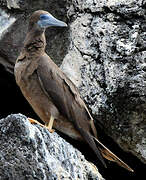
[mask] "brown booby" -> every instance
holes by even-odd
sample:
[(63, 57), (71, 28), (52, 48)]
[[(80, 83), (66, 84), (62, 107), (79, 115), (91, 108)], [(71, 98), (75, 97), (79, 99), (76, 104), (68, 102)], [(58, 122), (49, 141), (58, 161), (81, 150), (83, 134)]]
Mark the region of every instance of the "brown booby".
[[(49, 131), (53, 132), (52, 126), (62, 132), (73, 138), (78, 140), (82, 140), (86, 141), (97, 156), (101, 161), (106, 168), (106, 164), (103, 158), (104, 157), (109, 160), (117, 162), (121, 166), (129, 170), (129, 171), (133, 171), (128, 165), (121, 160), (100, 142), (97, 138), (97, 134), (93, 119), (89, 111), (81, 97), (78, 90), (74, 84), (59, 68), (50, 58), (45, 52), (46, 41), (45, 36), (45, 32), (46, 28), (53, 26), (63, 27), (67, 27), (67, 24), (57, 19), (47, 12), (42, 10), (38, 10), (33, 13), (29, 20), (28, 31), (24, 42), (24, 46), (19, 56), (16, 61), (14, 72), (16, 81), (22, 92), (24, 96), (30, 104), (36, 113), (45, 124)], [(31, 123), (37, 123), (41, 125), (40, 123), (32, 119), (29, 119)]]

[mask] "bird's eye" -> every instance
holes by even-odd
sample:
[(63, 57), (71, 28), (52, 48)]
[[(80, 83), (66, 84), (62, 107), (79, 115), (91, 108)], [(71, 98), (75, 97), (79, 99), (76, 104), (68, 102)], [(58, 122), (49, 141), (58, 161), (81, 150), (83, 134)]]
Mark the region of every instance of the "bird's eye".
[(40, 19), (43, 20), (48, 19), (48, 15), (46, 14), (42, 14), (41, 16), (40, 14)]

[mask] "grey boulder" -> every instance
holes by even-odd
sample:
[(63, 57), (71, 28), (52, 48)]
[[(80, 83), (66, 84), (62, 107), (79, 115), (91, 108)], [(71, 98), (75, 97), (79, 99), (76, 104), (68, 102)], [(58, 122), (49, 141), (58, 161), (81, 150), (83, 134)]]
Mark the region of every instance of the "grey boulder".
[(99, 180), (103, 180), (96, 167), (92, 163), (88, 162), (80, 152), (67, 142), (63, 139), (56, 133), (50, 133), (47, 129), (43, 128), (38, 125), (32, 125), (27, 119), (24, 115), (18, 114), (10, 115), (6, 118), (0, 120), (0, 179), (15, 180), (30, 180), (34, 179), (41, 180), (59, 180), (63, 179), (78, 180), (94, 179)]

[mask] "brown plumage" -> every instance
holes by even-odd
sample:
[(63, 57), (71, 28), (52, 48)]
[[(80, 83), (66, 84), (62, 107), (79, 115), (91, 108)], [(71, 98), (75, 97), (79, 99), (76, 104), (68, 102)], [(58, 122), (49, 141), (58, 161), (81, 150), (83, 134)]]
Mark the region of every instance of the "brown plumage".
[[(24, 42), (24, 46), (21, 53), (18, 58), (15, 65), (15, 75), (16, 81), (21, 90), (23, 94), (34, 110), (48, 128), (51, 133), (52, 131), (52, 126), (62, 132), (73, 138), (78, 140), (82, 140), (86, 141), (104, 165), (106, 167), (103, 157), (116, 162), (121, 166), (122, 166), (130, 171), (133, 171), (129, 166), (122, 161), (102, 144), (97, 138), (97, 134), (93, 119), (90, 114), (84, 102), (81, 98), (77, 88), (58, 67), (50, 58), (45, 52), (46, 41), (45, 38), (45, 29), (50, 26), (67, 26), (65, 23), (54, 18), (52, 15), (45, 11), (40, 10), (35, 12), (34, 12), (29, 21), (28, 31)], [(32, 120), (31, 120), (31, 122), (37, 122)]]

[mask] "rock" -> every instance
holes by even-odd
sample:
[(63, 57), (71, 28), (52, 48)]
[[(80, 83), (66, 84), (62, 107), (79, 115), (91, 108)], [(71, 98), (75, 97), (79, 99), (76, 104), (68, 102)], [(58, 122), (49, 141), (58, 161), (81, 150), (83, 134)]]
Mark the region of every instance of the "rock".
[(69, 24), (68, 29), (59, 29), (53, 28), (47, 31), (47, 52), (54, 61), (59, 65), (63, 62), (61, 68), (78, 87), (94, 118), (97, 126), (100, 124), (101, 128), (107, 135), (112, 137), (115, 142), (125, 151), (129, 151), (140, 159), (144, 163), (146, 163), (146, 87), (146, 31), (146, 20), (145, 11), (146, 1), (138, 0), (104, 0), (100, 1), (90, 0), (54, 1), (33, 1), (5, 0), (0, 2), (4, 10), (7, 11), (8, 1), (12, 9), (14, 9), (15, 3), (20, 7), (16, 10), (9, 10), (10, 18), (15, 18), (15, 22), (10, 26), (0, 40), (0, 64), (3, 64), (8, 72), (13, 72), (13, 66), (22, 46), (26, 31), (28, 19), (29, 15), (37, 9), (45, 9), (54, 15), (59, 19), (63, 20)]
[[(0, 52), (0, 62), (7, 70), (9, 69), (13, 69), (12, 61), (13, 63), (12, 59), (8, 59), (8, 57), (11, 53), (11, 55), (16, 51), (15, 49), (13, 53), (11, 52), (12, 48), (13, 47), (14, 49), (15, 45), (14, 43), (13, 46), (12, 45), (13, 41), (13, 39), (11, 38), (5, 38), (8, 36), (9, 32), (9, 31), (16, 20), (16, 18), (12, 16), (9, 14), (8, 14), (0, 8), (0, 28), (1, 26), (0, 31), (0, 47), (1, 45)], [(4, 43), (3, 40), (3, 39), (5, 39)], [(10, 51), (8, 54), (9, 49)], [(6, 46), (7, 48), (4, 47)]]
[(70, 28), (70, 44), (69, 49), (64, 59), (61, 67), (62, 69), (78, 87), (82, 96), (88, 105), (97, 124), (100, 124), (105, 133), (112, 137), (117, 144), (125, 151), (129, 151), (140, 159), (144, 163), (146, 163), (146, 83), (146, 40), (145, 25), (146, 21), (145, 10), (146, 1), (136, 0), (132, 0), (128, 1), (124, 0), (115, 1), (111, 0), (105, 1), (89, 1), (87, 0), (83, 1), (79, 0), (77, 1), (72, 1), (69, 6), (68, 13), (69, 19), (71, 19)]
[(38, 125), (31, 125), (25, 116), (20, 114), (14, 114), (0, 120), (0, 174), (0, 179), (20, 180), (27, 179), (31, 180), (32, 179), (46, 180), (59, 179), (63, 179), (78, 180), (76, 179), (84, 180), (86, 179), (103, 180), (96, 167), (92, 163), (88, 162), (80, 152), (67, 142), (63, 139), (56, 133), (50, 133), (47, 129), (43, 128)]
[(19, 3), (20, 0), (7, 0), (7, 6), (9, 9), (13, 8), (17, 9), (20, 8)]
[(1, 9), (0, 10), (0, 15), (1, 13), (0, 20), (0, 28), (1, 26), (0, 33), (0, 39), (1, 39), (3, 35), (7, 32), (9, 27), (14, 23), (16, 19), (14, 17), (10, 17), (10, 15), (6, 13), (6, 12)]

